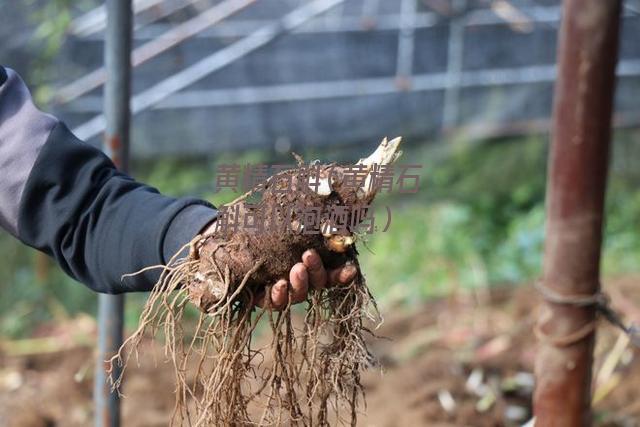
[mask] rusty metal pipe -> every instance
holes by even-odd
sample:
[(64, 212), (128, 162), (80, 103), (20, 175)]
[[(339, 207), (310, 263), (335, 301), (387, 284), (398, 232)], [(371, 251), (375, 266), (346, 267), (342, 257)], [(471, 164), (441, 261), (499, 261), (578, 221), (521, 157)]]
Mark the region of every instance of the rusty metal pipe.
[[(621, 5), (620, 0), (564, 0), (558, 52), (559, 73), (555, 89), (552, 136), (547, 185), (547, 223), (542, 286), (554, 293), (566, 296), (592, 295), (599, 291), (599, 267), (602, 237), (603, 214), (613, 106)], [(537, 327), (540, 340), (535, 369), (537, 386), (534, 395), (534, 410), (537, 426), (583, 426), (591, 424), (591, 390), (593, 350), (595, 335), (595, 307), (547, 302), (543, 304)]]
[[(107, 0), (107, 22), (105, 52), (105, 68), (108, 72), (104, 91), (106, 126), (103, 148), (120, 170), (128, 173), (130, 119), (131, 71), (132, 7), (131, 0)], [(120, 404), (118, 392), (111, 392), (105, 370), (105, 361), (117, 352), (123, 340), (124, 295), (99, 295), (98, 320), (98, 351), (94, 389), (95, 416), (94, 421), (96, 427), (120, 427)], [(119, 375), (118, 369), (115, 365), (113, 375)]]

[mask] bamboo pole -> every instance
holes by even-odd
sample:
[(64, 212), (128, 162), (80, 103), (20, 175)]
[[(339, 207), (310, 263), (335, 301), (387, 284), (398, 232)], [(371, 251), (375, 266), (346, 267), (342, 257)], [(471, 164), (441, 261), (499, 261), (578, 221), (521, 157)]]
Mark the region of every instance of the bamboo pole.
[[(552, 140), (549, 162), (547, 200), (547, 218), (543, 276), (541, 288), (546, 299), (538, 321), (537, 330), (540, 341), (535, 370), (537, 383), (534, 395), (534, 410), (537, 426), (582, 426), (591, 424), (591, 385), (596, 313), (594, 305), (580, 305), (569, 301), (596, 294), (599, 290), (599, 266), (602, 236), (603, 212), (613, 105), (621, 2), (617, 0), (565, 0), (558, 51), (559, 73), (555, 89)], [(548, 298), (551, 294), (562, 297), (565, 301), (559, 303), (557, 298)]]

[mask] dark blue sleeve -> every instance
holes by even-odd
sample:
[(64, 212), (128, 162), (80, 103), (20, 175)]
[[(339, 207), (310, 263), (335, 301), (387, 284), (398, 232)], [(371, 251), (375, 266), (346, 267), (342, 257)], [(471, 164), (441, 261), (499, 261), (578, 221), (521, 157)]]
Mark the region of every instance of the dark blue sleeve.
[(134, 272), (146, 267), (166, 263), (170, 257), (215, 218), (217, 212), (213, 206), (202, 200), (191, 198), (176, 199), (164, 196), (155, 189), (140, 183), (118, 171), (108, 157), (99, 150), (77, 139), (62, 122), (57, 122), (41, 149), (29, 174), (19, 203), (18, 218), (18, 236), (23, 242), (52, 256), (68, 274), (98, 292), (115, 293), (150, 290), (159, 276), (158, 272), (148, 272), (121, 280), (122, 275)]

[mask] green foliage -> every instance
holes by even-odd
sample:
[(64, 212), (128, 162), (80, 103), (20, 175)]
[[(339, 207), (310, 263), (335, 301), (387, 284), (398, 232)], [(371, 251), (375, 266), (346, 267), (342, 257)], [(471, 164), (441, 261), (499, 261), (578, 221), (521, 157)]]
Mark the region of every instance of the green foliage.
[[(419, 195), (395, 196), (377, 199), (376, 203), (391, 206), (393, 222), (389, 232), (371, 235), (366, 244), (371, 251), (362, 250), (361, 260), (369, 282), (380, 297), (410, 302), (434, 295), (448, 293), (460, 287), (470, 288), (496, 283), (516, 283), (534, 279), (540, 275), (543, 251), (545, 210), (544, 203), (547, 150), (546, 140), (537, 136), (513, 141), (495, 141), (475, 146), (463, 145), (410, 148), (404, 156), (425, 165)], [(607, 197), (605, 237), (602, 266), (604, 274), (618, 274), (639, 270), (640, 250), (640, 194), (637, 190), (640, 179), (637, 163), (640, 151), (637, 132), (627, 132), (616, 135)]]
[(407, 302), (419, 302), (434, 295), (447, 293), (461, 284), (483, 284), (487, 278), (478, 254), (474, 249), (474, 237), (469, 232), (471, 210), (464, 205), (453, 203), (443, 202), (425, 209), (424, 205), (415, 202), (399, 206), (392, 206), (392, 224), (388, 232), (372, 234), (365, 247), (360, 246), (360, 259), (368, 281), (376, 296), (381, 297), (388, 295), (395, 299), (399, 297)]

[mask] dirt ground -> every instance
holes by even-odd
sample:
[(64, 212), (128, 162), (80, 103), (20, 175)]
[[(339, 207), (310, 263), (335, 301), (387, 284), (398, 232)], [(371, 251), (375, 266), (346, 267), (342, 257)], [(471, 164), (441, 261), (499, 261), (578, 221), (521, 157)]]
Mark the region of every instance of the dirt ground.
[[(369, 371), (363, 379), (367, 392), (367, 407), (359, 419), (358, 426), (518, 426), (530, 419), (535, 341), (531, 331), (538, 299), (530, 285), (508, 289), (482, 290), (431, 302), (413, 310), (384, 307), (385, 323), (377, 333), (388, 338), (372, 341), (373, 352), (382, 360), (383, 369)], [(92, 344), (95, 334), (95, 325), (89, 317), (81, 317), (67, 323), (44, 329), (32, 340), (17, 342), (3, 342), (0, 353), (0, 427), (88, 426), (92, 424), (92, 392), (93, 359)], [(601, 322), (596, 350), (594, 405), (596, 426), (640, 426), (640, 352), (612, 327)], [(158, 353), (157, 365), (152, 362), (129, 371), (124, 388), (123, 413), (124, 425), (128, 427), (166, 426), (173, 406), (173, 374)], [(622, 310), (629, 321), (640, 322), (640, 276), (606, 280), (605, 286), (615, 305)]]

